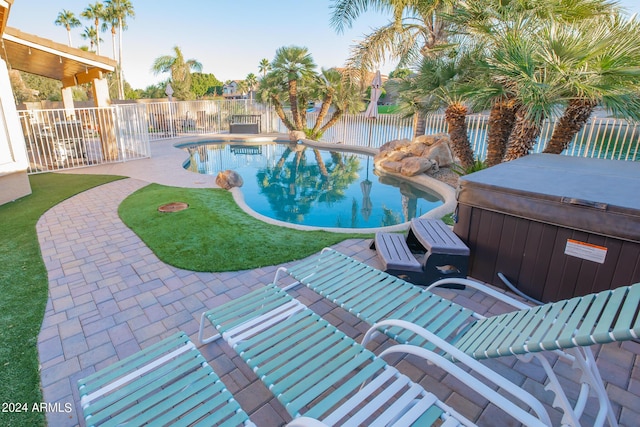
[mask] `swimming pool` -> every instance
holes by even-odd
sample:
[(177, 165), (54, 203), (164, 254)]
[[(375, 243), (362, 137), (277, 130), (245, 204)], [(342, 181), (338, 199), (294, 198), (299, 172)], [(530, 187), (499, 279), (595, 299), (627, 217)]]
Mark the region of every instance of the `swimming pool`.
[(322, 227), (351, 228), (375, 228), (400, 224), (440, 206), (443, 202), (437, 193), (416, 187), (409, 183), (389, 176), (377, 176), (374, 170), (372, 157), (364, 154), (316, 149), (302, 144), (276, 143), (249, 143), (242, 141), (207, 141), (181, 146), (191, 154), (185, 168), (197, 173), (216, 175), (223, 170), (232, 169), (242, 176), (244, 183), (241, 189), (246, 204), (254, 211), (269, 218), (294, 224)]

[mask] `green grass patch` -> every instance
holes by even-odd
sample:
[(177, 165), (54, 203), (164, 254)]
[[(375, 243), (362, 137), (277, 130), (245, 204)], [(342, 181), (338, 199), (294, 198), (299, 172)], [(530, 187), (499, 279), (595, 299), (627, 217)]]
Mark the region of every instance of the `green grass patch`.
[[(119, 209), (119, 214), (124, 223), (132, 229), (162, 261), (176, 267), (195, 271), (218, 272), (257, 268), (304, 258), (326, 247), (350, 238), (368, 238), (372, 235), (362, 234), (333, 233), (322, 231), (301, 231), (265, 223), (245, 213), (235, 202), (230, 192), (219, 189), (186, 189), (152, 184), (137, 191), (124, 200)], [(189, 205), (189, 209), (171, 213), (159, 213), (157, 207), (170, 202), (183, 202)]]
[(399, 113), (400, 109), (400, 107), (396, 105), (379, 105), (378, 108), (378, 113), (381, 114), (395, 114)]
[(26, 403), (29, 411), (12, 413), (0, 412), (0, 426), (36, 426), (45, 424), (45, 414), (30, 411), (33, 404), (42, 402), (37, 347), (37, 339), (41, 326), (48, 295), (48, 276), (41, 255), (36, 232), (36, 223), (44, 212), (64, 200), (87, 189), (122, 178), (115, 176), (48, 174), (30, 176), (32, 194), (16, 201), (0, 206), (0, 233), (2, 240), (0, 247), (0, 263), (3, 267), (0, 271), (0, 352), (0, 403)]

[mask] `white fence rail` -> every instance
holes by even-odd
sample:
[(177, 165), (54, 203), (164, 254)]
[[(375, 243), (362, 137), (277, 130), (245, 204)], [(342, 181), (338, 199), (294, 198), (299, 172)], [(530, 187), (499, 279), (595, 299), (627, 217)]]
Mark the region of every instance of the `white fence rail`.
[[(199, 101), (169, 102), (118, 105), (106, 108), (91, 108), (68, 110), (39, 110), (19, 111), (30, 163), (29, 173), (33, 173), (98, 164), (126, 161), (150, 156), (150, 141), (179, 136), (224, 133), (229, 131), (232, 116), (259, 116), (261, 132), (288, 132), (271, 106), (245, 100), (223, 101)], [(564, 155), (636, 161), (640, 161), (640, 123), (604, 118), (592, 118), (574, 138)], [(355, 146), (379, 147), (390, 140), (413, 137), (413, 119), (391, 114), (380, 114), (377, 119), (369, 119), (363, 114), (344, 116), (321, 137), (323, 141)], [(476, 157), (482, 159), (486, 157), (486, 140), (488, 125), (488, 115), (469, 115), (467, 119), (469, 139)], [(426, 134), (447, 132), (448, 128), (443, 114), (427, 117)], [(554, 122), (545, 122), (539, 138), (543, 143), (550, 139), (554, 127)], [(317, 118), (317, 112), (309, 112), (306, 117), (308, 126), (313, 127)], [(532, 151), (541, 152), (544, 147), (539, 141)], [(324, 119), (329, 121), (330, 114)]]
[(104, 108), (83, 108), (70, 111), (62, 109), (18, 111), (25, 139), (29, 165), (28, 173), (35, 173), (74, 168), (92, 165), (118, 162), (150, 156), (148, 133), (143, 124), (141, 108), (108, 107)]

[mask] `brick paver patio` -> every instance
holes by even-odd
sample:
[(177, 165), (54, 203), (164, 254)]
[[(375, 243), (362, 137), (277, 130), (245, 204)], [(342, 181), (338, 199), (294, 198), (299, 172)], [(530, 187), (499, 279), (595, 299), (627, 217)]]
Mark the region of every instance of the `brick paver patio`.
[[(72, 403), (73, 412), (48, 413), (48, 425), (58, 427), (83, 425), (76, 384), (77, 380), (179, 330), (184, 330), (196, 342), (200, 314), (205, 310), (271, 281), (278, 266), (230, 273), (198, 273), (175, 268), (162, 263), (118, 218), (117, 207), (124, 198), (148, 183), (138, 179), (126, 179), (94, 188), (59, 204), (44, 215), (37, 226), (43, 257), (49, 273), (49, 301), (38, 341), (43, 392), (46, 403)], [(219, 341), (199, 348), (258, 426), (280, 426), (290, 420), (286, 412), (231, 349)], [(629, 342), (594, 348), (598, 364), (621, 425), (636, 426), (640, 417), (640, 342)], [(482, 397), (466, 389), (443, 371), (409, 357), (396, 360), (399, 368), (467, 416), (484, 426), (513, 425)], [(486, 362), (493, 368), (533, 393), (550, 407), (552, 395), (543, 388), (544, 374), (541, 367), (533, 363), (529, 364), (508, 357)], [(296, 288), (292, 294), (346, 333), (359, 340), (367, 328), (364, 324), (307, 289)], [(479, 312), (501, 312), (506, 308), (470, 291), (443, 290), (445, 295)], [(367, 241), (349, 240), (337, 246), (338, 250), (376, 266), (375, 253), (369, 249)], [(557, 362), (556, 370), (561, 376), (575, 380), (575, 372), (563, 362)], [(560, 415), (556, 410), (550, 409), (554, 422), (559, 423)], [(389, 343), (381, 340), (376, 345), (385, 346)]]

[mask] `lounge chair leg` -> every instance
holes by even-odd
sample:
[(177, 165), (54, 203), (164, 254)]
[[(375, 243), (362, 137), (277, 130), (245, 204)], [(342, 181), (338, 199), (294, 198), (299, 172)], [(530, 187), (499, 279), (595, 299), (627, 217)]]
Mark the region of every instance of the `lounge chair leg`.
[(579, 414), (574, 410), (565, 393), (547, 358), (543, 355), (539, 354), (532, 354), (533, 357), (537, 358), (543, 367), (547, 375), (549, 382), (545, 388), (545, 389), (553, 392), (555, 397), (552, 406), (559, 408), (563, 411), (562, 425), (567, 425), (577, 427), (581, 425), (579, 420), (582, 410)]
[(202, 344), (207, 344), (217, 340), (221, 338), (221, 334), (215, 334), (209, 337), (205, 338), (204, 337), (204, 330), (206, 317), (205, 316), (206, 312), (203, 312), (201, 316), (200, 325), (198, 335), (198, 339), (201, 345)]
[(571, 351), (575, 358), (575, 367), (579, 369), (583, 372), (582, 381), (587, 382), (592, 388), (598, 399), (600, 407), (594, 426), (604, 425), (605, 416), (609, 422), (609, 426), (613, 427), (617, 427), (618, 423), (609, 399), (606, 392), (603, 381), (597, 368), (595, 358), (590, 348), (586, 347), (578, 347), (566, 351)]

